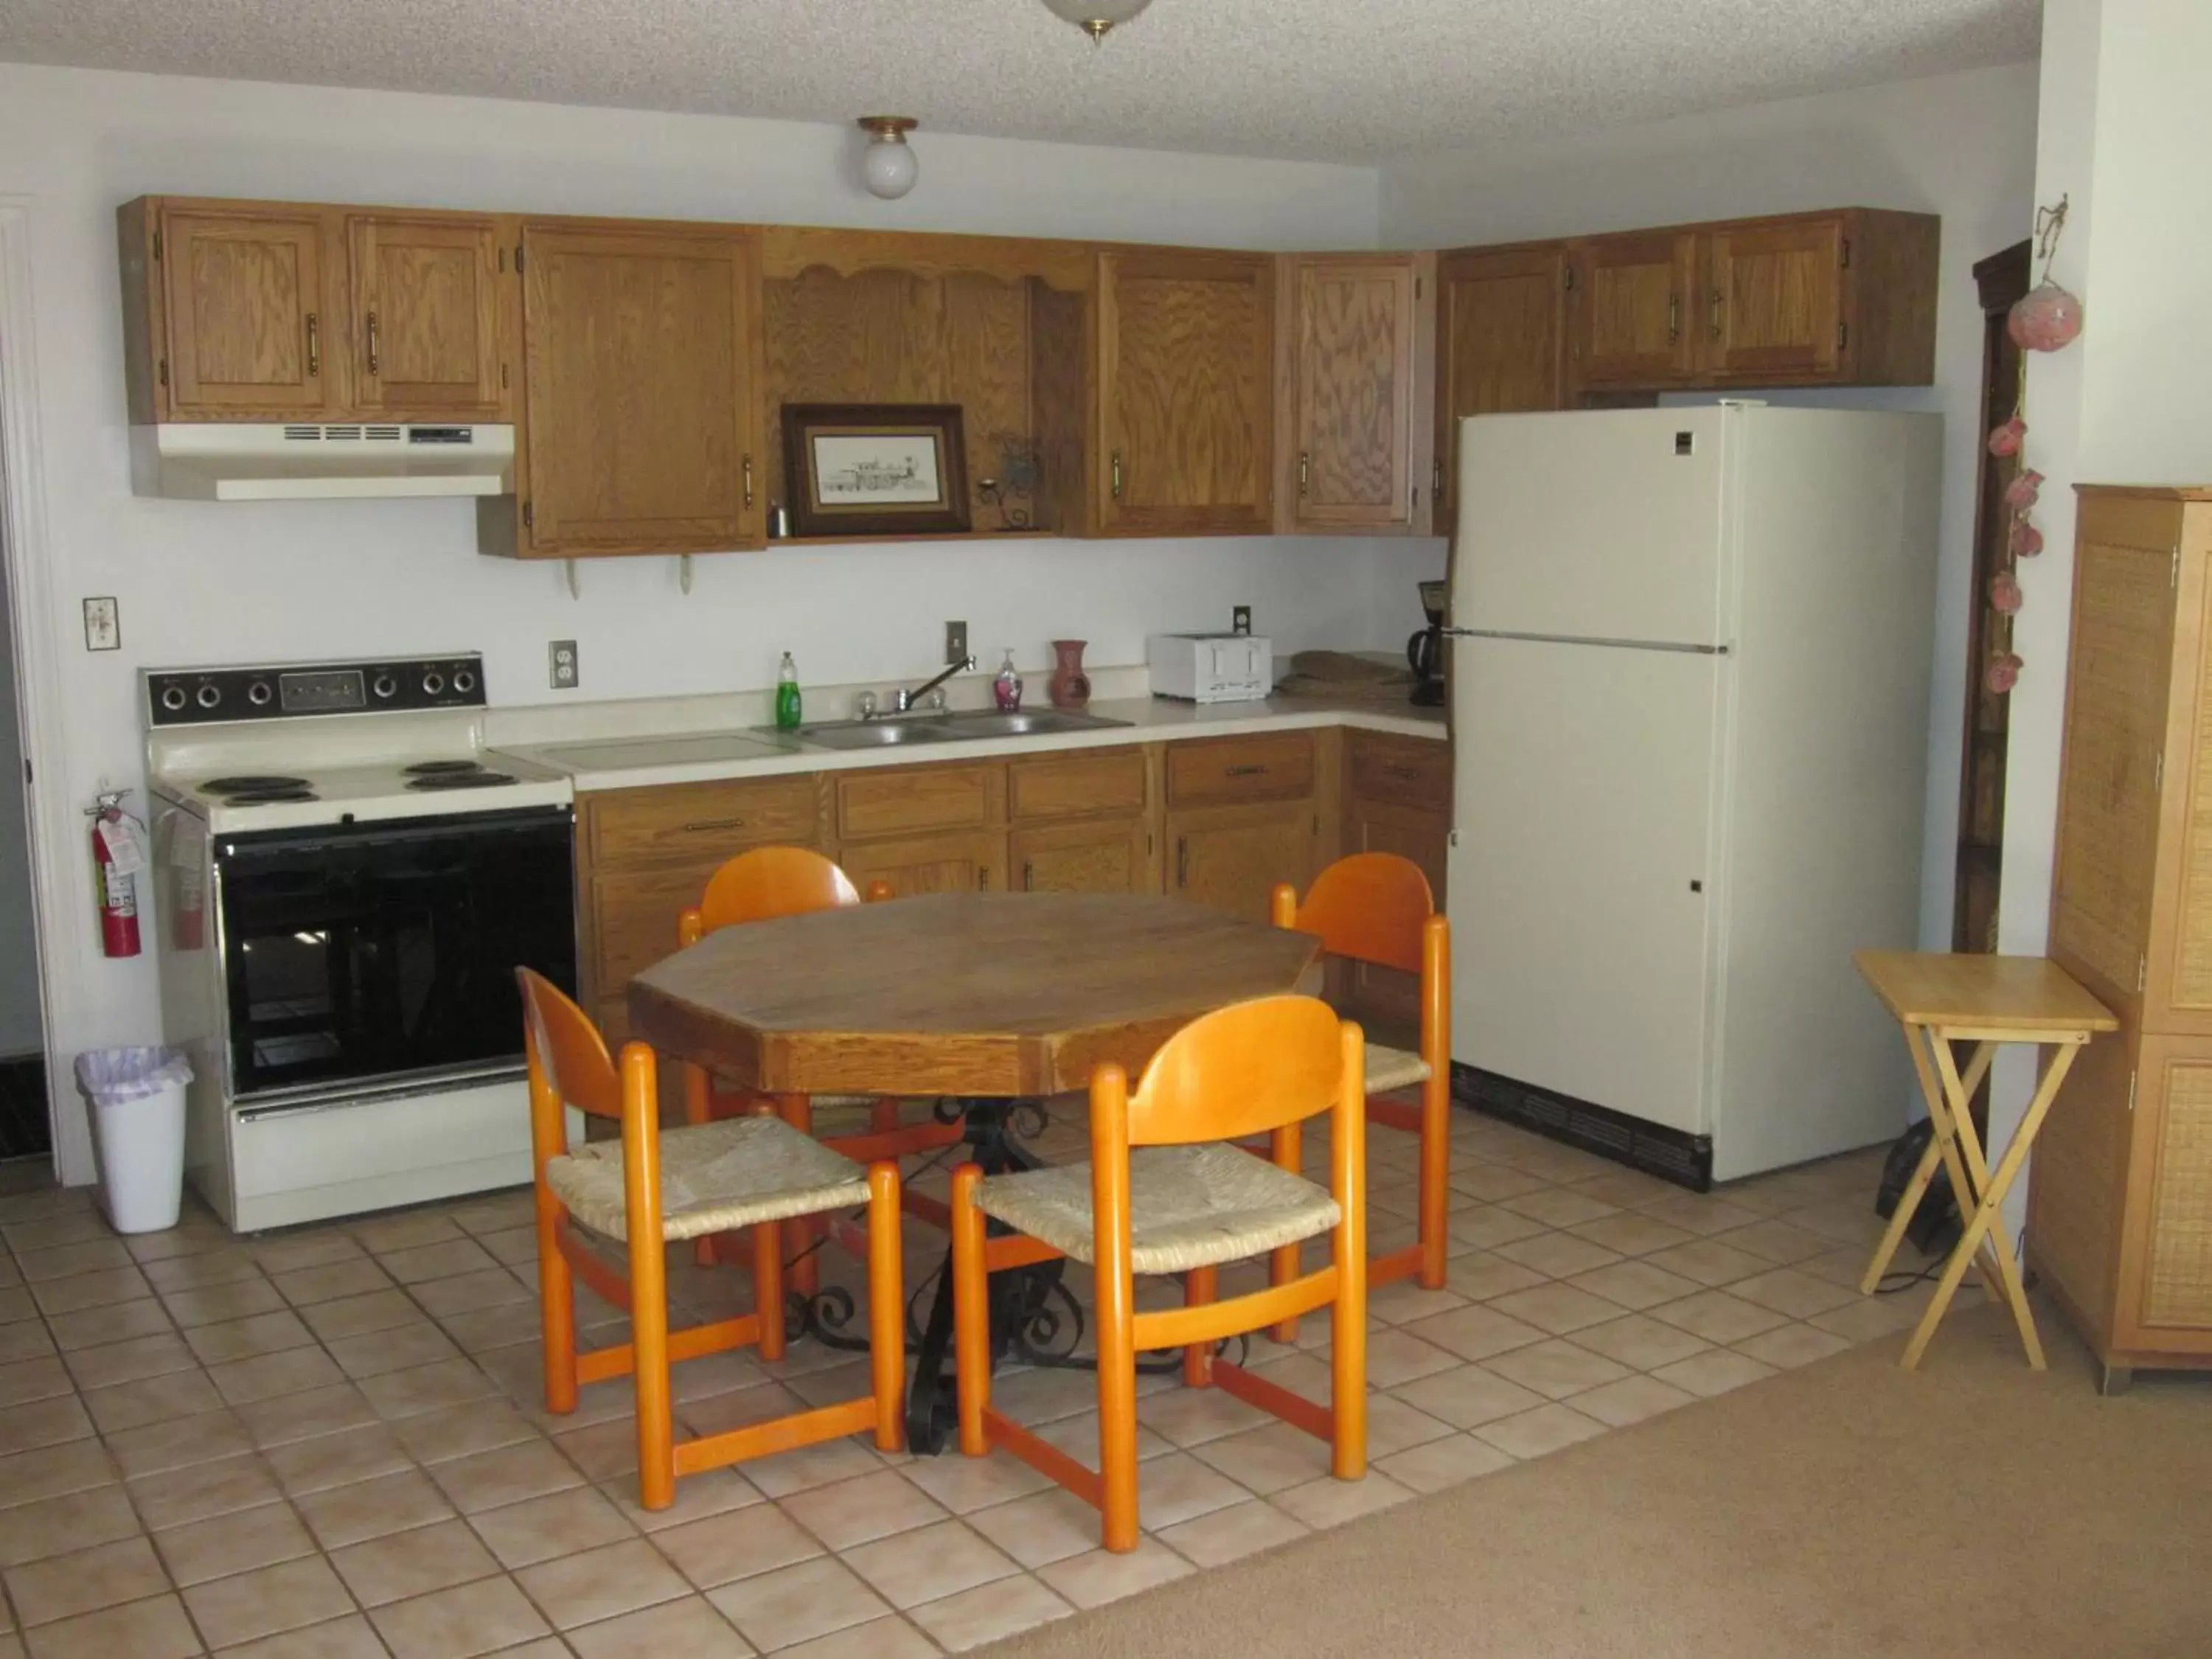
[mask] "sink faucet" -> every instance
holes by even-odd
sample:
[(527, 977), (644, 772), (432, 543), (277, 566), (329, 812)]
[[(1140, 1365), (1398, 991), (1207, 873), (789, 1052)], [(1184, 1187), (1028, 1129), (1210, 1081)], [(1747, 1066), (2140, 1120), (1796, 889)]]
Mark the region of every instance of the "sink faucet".
[(957, 673), (972, 671), (975, 666), (975, 659), (970, 655), (949, 665), (927, 682), (911, 690), (899, 688), (893, 691), (891, 700), (893, 711), (900, 713), (910, 712), (930, 693), (938, 690)]

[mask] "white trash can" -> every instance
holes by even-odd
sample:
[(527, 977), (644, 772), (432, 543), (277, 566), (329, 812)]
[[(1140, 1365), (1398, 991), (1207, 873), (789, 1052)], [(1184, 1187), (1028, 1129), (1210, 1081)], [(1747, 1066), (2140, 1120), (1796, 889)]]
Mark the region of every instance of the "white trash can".
[(78, 1085), (91, 1104), (102, 1204), (110, 1224), (120, 1234), (164, 1231), (178, 1224), (183, 1181), (185, 1086), (193, 1076), (183, 1050), (155, 1047), (88, 1050), (75, 1061)]

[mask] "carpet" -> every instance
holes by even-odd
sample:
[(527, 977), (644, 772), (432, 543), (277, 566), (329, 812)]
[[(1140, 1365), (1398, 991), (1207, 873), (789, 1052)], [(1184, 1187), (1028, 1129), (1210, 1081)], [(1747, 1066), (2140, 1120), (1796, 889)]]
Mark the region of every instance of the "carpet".
[(1218, 1659), (1218, 1656), (1512, 1656), (1512, 1659), (1742, 1659), (1996, 1655), (2009, 1659), (2175, 1659), (2212, 1653), (2212, 1382), (2143, 1372), (2131, 1395), (2099, 1398), (2087, 1357), (2049, 1304), (2038, 1305), (2052, 1369), (2031, 1373), (2000, 1308), (1978, 1304), (1953, 1311), (1917, 1374), (1895, 1369), (1904, 1338), (1876, 1343), (1257, 1556), (1018, 1636), (988, 1650), (994, 1659)]

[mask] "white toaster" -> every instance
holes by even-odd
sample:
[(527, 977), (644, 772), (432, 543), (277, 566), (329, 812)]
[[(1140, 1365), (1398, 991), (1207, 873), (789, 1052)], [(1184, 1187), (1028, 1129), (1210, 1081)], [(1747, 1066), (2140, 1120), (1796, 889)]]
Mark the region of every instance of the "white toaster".
[(1235, 634), (1163, 634), (1147, 638), (1147, 665), (1152, 694), (1204, 703), (1261, 700), (1269, 696), (1273, 687), (1271, 641), (1264, 637)]

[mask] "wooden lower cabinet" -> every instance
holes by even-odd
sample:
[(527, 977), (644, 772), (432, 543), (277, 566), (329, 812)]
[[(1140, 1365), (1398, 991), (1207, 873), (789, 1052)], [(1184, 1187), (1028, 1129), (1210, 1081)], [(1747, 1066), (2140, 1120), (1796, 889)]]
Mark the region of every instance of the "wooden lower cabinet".
[(850, 844), (840, 849), (839, 861), (856, 884), (864, 890), (872, 880), (888, 881), (896, 897), (952, 891), (1001, 891), (1006, 888), (1006, 837), (1001, 830), (983, 830)]
[(1144, 820), (1119, 819), (1016, 828), (1011, 837), (1012, 881), (1017, 890), (1102, 893), (1148, 893), (1158, 891), (1152, 831)]
[[(1445, 905), (1452, 761), (1448, 744), (1435, 740), (1354, 731), (1346, 734), (1343, 853), (1386, 853), (1407, 858), (1422, 868), (1438, 909)], [(1371, 1024), (1417, 1027), (1419, 1018), (1418, 980), (1416, 976), (1365, 964), (1348, 964), (1340, 989), (1346, 1011)]]
[(1292, 803), (1170, 811), (1165, 821), (1168, 893), (1253, 921), (1268, 921), (1273, 887), (1287, 881), (1303, 891), (1313, 875), (1317, 836), (1317, 816), (1310, 800)]

